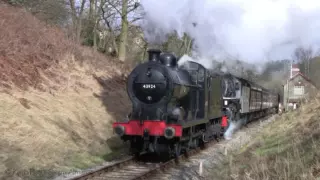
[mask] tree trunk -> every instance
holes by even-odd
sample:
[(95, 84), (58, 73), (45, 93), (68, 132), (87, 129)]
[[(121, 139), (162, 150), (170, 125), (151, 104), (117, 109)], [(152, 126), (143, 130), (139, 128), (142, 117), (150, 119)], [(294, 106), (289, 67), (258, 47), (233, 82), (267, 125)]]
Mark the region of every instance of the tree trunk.
[(70, 4), (71, 11), (72, 23), (72, 32), (73, 30), (72, 34), (73, 40), (76, 41), (77, 27), (77, 16), (76, 11), (75, 4), (74, 0), (69, 0)]
[(143, 61), (147, 59), (147, 54), (148, 44), (146, 41), (143, 48), (143, 52), (142, 59)]
[(118, 57), (120, 61), (125, 61), (126, 57), (126, 46), (127, 42), (128, 28), (127, 12), (128, 10), (128, 0), (122, 0), (122, 9), (121, 20), (122, 20), (121, 24), (121, 28), (120, 39), (119, 48)]
[(95, 23), (93, 25), (93, 48), (95, 52), (97, 49), (97, 27), (99, 24), (99, 20), (98, 16), (100, 12), (100, 7), (98, 11), (97, 10), (97, 0), (92, 0), (90, 1), (94, 1), (94, 10), (94, 14), (92, 15), (91, 22)]
[(119, 56), (119, 51), (118, 46), (116, 40), (115, 34), (113, 30), (112, 30), (110, 26), (108, 29), (111, 35), (111, 39), (113, 48), (115, 53), (118, 58)]
[(97, 30), (96, 26), (97, 28), (97, 23), (95, 23), (93, 30), (92, 34), (93, 32), (93, 48), (95, 52), (97, 49), (97, 37), (96, 28)]
[(93, 19), (94, 15), (94, 10), (95, 0), (90, 0), (89, 14), (89, 18), (90, 22), (93, 22), (94, 18)]
[(76, 33), (76, 41), (77, 43), (81, 43), (81, 37), (82, 25), (82, 21), (81, 17), (79, 17), (77, 22), (77, 26), (76, 30), (77, 28)]
[(80, 43), (80, 39), (82, 27), (82, 16), (84, 8), (84, 7), (86, 0), (82, 0), (79, 14), (78, 16), (76, 12), (75, 1), (73, 0), (69, 0), (72, 14), (73, 28), (74, 33), (75, 37), (75, 39), (74, 40), (79, 43)]
[(182, 41), (181, 45), (179, 49), (179, 54), (177, 55), (182, 56), (184, 53), (185, 55), (185, 52), (187, 44), (186, 34), (185, 32), (183, 38), (182, 36)]
[(191, 55), (191, 50), (193, 42), (194, 41), (190, 38), (188, 38), (188, 41), (186, 49), (186, 54)]

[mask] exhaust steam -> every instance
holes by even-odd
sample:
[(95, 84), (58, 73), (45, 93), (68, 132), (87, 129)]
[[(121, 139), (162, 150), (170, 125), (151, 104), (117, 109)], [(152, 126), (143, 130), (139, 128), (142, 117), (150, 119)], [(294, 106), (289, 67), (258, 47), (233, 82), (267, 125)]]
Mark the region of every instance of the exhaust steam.
[(246, 118), (242, 118), (236, 121), (231, 119), (229, 122), (229, 125), (225, 133), (224, 134), (224, 138), (227, 140), (231, 140), (234, 133), (238, 130), (244, 125), (247, 123), (247, 119)]

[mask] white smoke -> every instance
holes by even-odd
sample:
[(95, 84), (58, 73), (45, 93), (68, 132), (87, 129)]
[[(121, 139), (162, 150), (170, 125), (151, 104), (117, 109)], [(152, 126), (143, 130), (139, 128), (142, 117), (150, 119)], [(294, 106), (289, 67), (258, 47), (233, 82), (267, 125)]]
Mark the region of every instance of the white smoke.
[(176, 31), (181, 37), (185, 31), (194, 39), (195, 45), (193, 48), (201, 57), (207, 57), (207, 59), (225, 59), (229, 57), (236, 57), (249, 63), (261, 64), (269, 59), (281, 59), (290, 58), (294, 48), (300, 45), (310, 45), (317, 48), (320, 41), (320, 33), (317, 32), (320, 28), (320, 0), (207, 0), (141, 0), (141, 4), (146, 14), (142, 25), (147, 41), (152, 42), (160, 42), (166, 40), (166, 34)]
[(233, 133), (239, 128), (239, 125), (240, 127), (239, 123), (232, 121), (231, 121), (229, 126), (227, 130), (224, 134), (224, 138), (227, 140), (233, 139), (232, 138)]
[[(181, 56), (178, 62), (178, 66), (180, 66), (184, 64), (184, 63), (189, 61), (194, 62), (195, 62), (202, 64), (205, 68), (209, 69), (214, 67), (213, 66), (212, 60), (209, 59), (204, 57), (199, 58), (193, 57), (191, 57), (185, 54), (186, 55)], [(211, 60), (211, 64), (210, 62)]]
[[(262, 71), (262, 65), (267, 61), (271, 59), (290, 59), (295, 48), (299, 46), (311, 46), (314, 48), (319, 48), (320, 42), (320, 33), (318, 33), (320, 26), (320, 0), (139, 0), (145, 12), (145, 16), (141, 26), (144, 32), (146, 40), (151, 43), (163, 43), (166, 39), (166, 35), (176, 31), (181, 38), (184, 32), (194, 39), (194, 44), (193, 49), (196, 53), (197, 58), (193, 57), (185, 56), (180, 59), (179, 65), (188, 60), (193, 61), (198, 61), (206, 67), (212, 67), (212, 60), (227, 60), (226, 63), (231, 63), (231, 66), (238, 66), (235, 62), (227, 61), (230, 59), (238, 59), (257, 66), (257, 71)], [(231, 122), (230, 126), (225, 135), (226, 138), (230, 137), (233, 132), (241, 126), (242, 122)], [(229, 72), (228, 66), (224, 66), (221, 70)]]
[(245, 119), (240, 119), (237, 121), (229, 121), (229, 126), (225, 133), (224, 132), (224, 137), (227, 141), (228, 140), (232, 139), (232, 135), (246, 123)]

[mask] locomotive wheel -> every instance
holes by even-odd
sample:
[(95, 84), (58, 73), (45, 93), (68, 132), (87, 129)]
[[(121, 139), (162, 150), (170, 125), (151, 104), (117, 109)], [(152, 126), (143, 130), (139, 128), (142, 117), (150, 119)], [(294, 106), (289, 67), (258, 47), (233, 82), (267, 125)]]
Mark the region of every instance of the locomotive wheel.
[(174, 151), (174, 158), (178, 158), (180, 156), (181, 152), (181, 144), (180, 143), (176, 143), (174, 146), (173, 153)]
[(199, 141), (199, 146), (201, 149), (205, 149), (205, 143), (201, 138)]
[(138, 140), (139, 141), (131, 141), (130, 144), (130, 154), (136, 157), (139, 157), (141, 152), (143, 148), (143, 142), (142, 142)]
[(135, 148), (131, 148), (130, 151), (130, 155), (131, 155), (135, 157), (139, 157), (140, 153), (140, 151), (139, 150)]
[(196, 137), (193, 141), (194, 145), (193, 143), (194, 148), (200, 147), (199, 146), (199, 139), (197, 138)]

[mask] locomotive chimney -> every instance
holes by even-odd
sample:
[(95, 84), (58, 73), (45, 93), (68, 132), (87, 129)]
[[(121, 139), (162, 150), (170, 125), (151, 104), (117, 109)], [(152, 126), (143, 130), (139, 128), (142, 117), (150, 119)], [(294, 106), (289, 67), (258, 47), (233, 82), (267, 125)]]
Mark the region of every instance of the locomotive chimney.
[(161, 50), (157, 49), (150, 49), (146, 52), (148, 52), (148, 57), (149, 55), (148, 60), (151, 61), (158, 62), (159, 61), (160, 53), (161, 55)]

